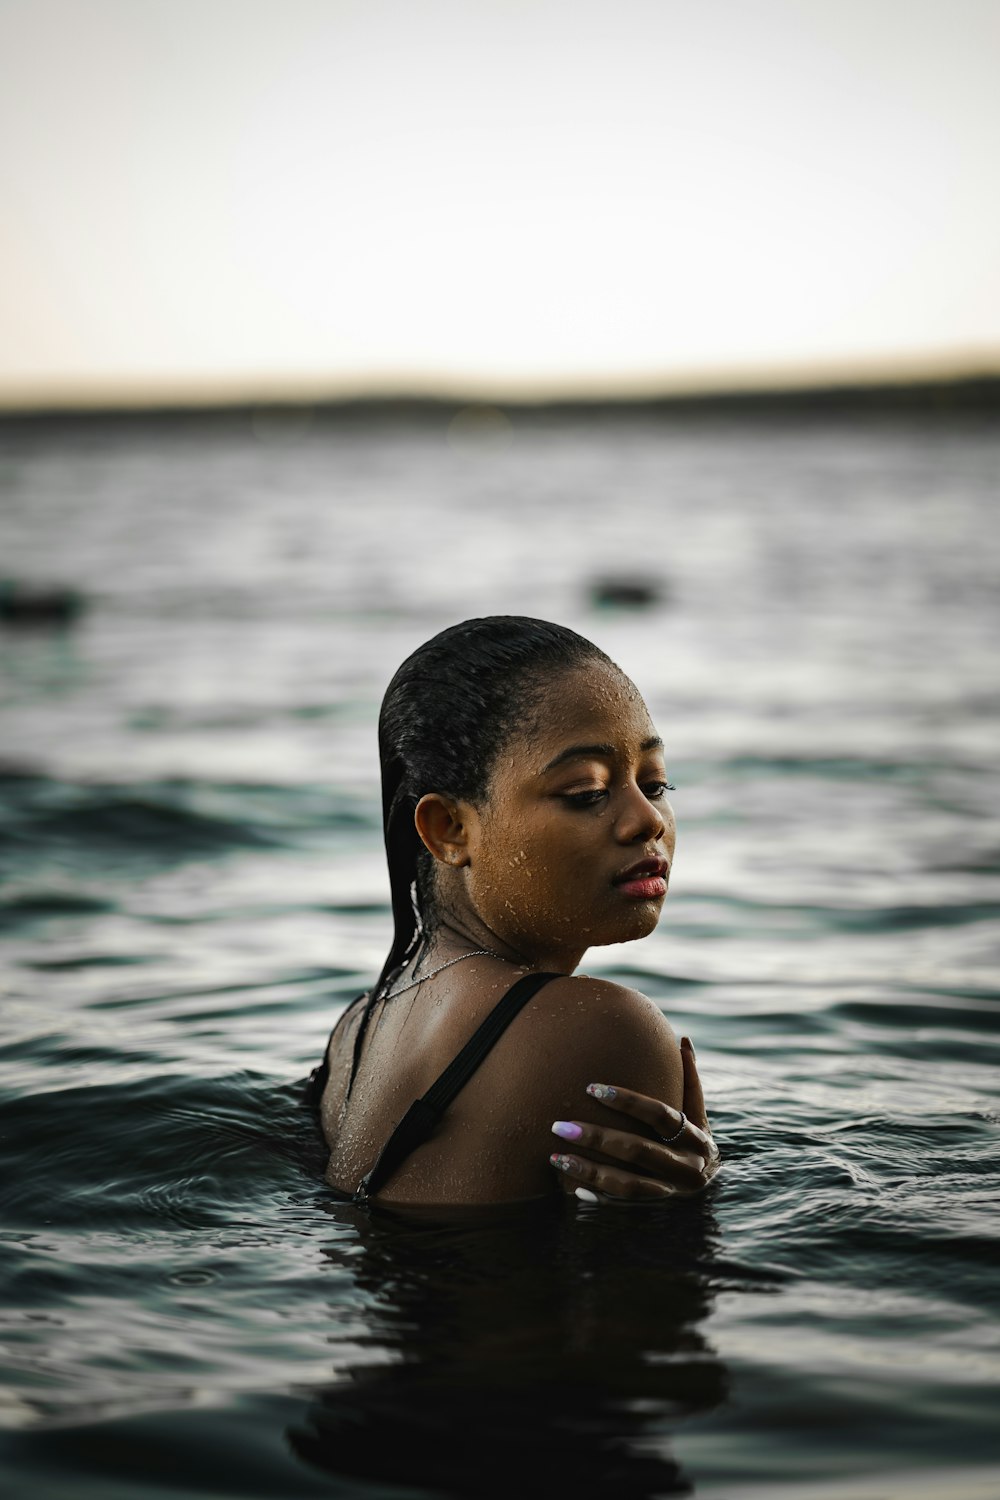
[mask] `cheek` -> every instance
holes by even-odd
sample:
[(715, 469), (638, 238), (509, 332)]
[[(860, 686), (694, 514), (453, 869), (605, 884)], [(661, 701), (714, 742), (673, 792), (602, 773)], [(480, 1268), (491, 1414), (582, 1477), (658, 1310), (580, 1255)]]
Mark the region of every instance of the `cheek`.
[(600, 904), (599, 867), (594, 858), (594, 827), (576, 827), (560, 818), (519, 846), (524, 852), (517, 870), (520, 878), (517, 890), (511, 893), (511, 904), (521, 913), (525, 926), (539, 932), (550, 931), (564, 925), (588, 930)]
[(531, 925), (582, 910), (593, 896), (592, 883), (585, 875), (593, 866), (584, 832), (558, 816), (516, 820), (505, 826), (496, 825), (485, 842), (485, 856), (479, 863), (478, 894), (490, 903), (499, 900), (508, 915), (519, 914)]

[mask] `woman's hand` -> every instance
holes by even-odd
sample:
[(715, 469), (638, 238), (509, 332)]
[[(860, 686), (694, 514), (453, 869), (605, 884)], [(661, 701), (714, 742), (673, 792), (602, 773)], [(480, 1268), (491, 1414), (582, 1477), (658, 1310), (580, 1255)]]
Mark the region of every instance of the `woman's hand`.
[(551, 1154), (550, 1163), (579, 1183), (575, 1194), (586, 1201), (597, 1202), (602, 1197), (633, 1202), (648, 1202), (701, 1192), (719, 1168), (719, 1152), (711, 1134), (693, 1048), (686, 1036), (681, 1043), (684, 1078), (683, 1114), (655, 1099), (624, 1088), (601, 1084), (589, 1084), (587, 1092), (608, 1108), (644, 1122), (660, 1140), (652, 1141), (631, 1131), (568, 1121), (556, 1121), (552, 1131), (569, 1143), (624, 1162), (622, 1169), (561, 1152)]

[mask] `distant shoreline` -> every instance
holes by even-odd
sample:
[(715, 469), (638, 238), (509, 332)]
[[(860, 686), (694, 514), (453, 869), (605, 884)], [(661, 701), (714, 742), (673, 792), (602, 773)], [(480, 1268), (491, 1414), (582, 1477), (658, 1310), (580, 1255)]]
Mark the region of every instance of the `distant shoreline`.
[(267, 417), (280, 429), (286, 419), (305, 416), (310, 420), (381, 420), (397, 418), (442, 420), (464, 410), (496, 409), (527, 420), (534, 416), (615, 414), (641, 416), (756, 414), (765, 415), (876, 414), (984, 414), (1000, 411), (1000, 375), (989, 375), (873, 383), (849, 382), (821, 385), (614, 396), (489, 399), (460, 393), (433, 395), (405, 393), (332, 397), (317, 399), (271, 397), (193, 401), (178, 400), (135, 404), (55, 402), (35, 407), (0, 407), (0, 428), (29, 423), (72, 420), (87, 424), (112, 419), (136, 423), (155, 420)]

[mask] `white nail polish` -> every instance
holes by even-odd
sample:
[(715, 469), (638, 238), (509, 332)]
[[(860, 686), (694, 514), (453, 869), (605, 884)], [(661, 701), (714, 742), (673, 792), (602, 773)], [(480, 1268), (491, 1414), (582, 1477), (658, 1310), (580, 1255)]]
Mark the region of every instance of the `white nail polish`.
[(579, 1199), (584, 1202), (595, 1204), (599, 1202), (598, 1195), (591, 1191), (583, 1187), (577, 1187), (575, 1190), (575, 1196)]

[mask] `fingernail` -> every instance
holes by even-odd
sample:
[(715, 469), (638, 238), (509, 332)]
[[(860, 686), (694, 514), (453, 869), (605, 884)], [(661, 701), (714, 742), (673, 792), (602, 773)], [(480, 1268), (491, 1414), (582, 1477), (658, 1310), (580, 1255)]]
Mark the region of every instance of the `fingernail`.
[(574, 1158), (568, 1155), (557, 1153), (550, 1154), (549, 1160), (552, 1165), (563, 1171), (568, 1171), (574, 1168), (577, 1164)]
[(595, 1204), (599, 1202), (598, 1195), (590, 1190), (583, 1187), (579, 1187), (575, 1189), (575, 1196), (582, 1201), (589, 1203)]
[(686, 1047), (691, 1054), (693, 1058), (696, 1056), (694, 1048), (690, 1038), (686, 1036), (683, 1036), (681, 1042), (681, 1046)]
[(552, 1125), (552, 1132), (561, 1137), (568, 1140), (578, 1140), (582, 1134), (582, 1127), (576, 1123), (572, 1122), (557, 1120)]
[(616, 1096), (616, 1091), (614, 1087), (596, 1083), (592, 1083), (587, 1086), (587, 1092), (593, 1097), (599, 1100), (614, 1100)]

